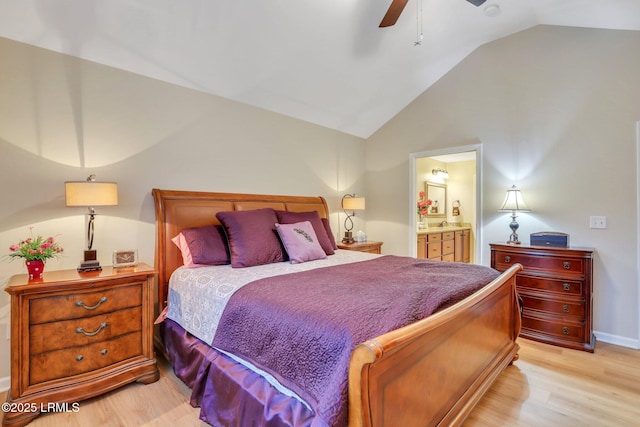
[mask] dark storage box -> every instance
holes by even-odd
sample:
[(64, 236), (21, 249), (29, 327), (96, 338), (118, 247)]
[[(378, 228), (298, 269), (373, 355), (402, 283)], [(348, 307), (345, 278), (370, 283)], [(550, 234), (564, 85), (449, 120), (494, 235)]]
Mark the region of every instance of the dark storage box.
[(532, 233), (530, 236), (530, 244), (534, 246), (541, 246), (564, 247), (569, 247), (569, 235), (564, 233), (554, 232), (539, 232), (537, 233)]

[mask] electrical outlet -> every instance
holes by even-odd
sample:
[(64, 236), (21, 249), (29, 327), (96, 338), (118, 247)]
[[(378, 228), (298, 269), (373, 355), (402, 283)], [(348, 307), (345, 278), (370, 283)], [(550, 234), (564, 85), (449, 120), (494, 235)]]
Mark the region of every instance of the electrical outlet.
[(591, 216), (590, 219), (590, 228), (595, 229), (606, 229), (607, 225), (606, 224), (607, 219), (606, 216)]

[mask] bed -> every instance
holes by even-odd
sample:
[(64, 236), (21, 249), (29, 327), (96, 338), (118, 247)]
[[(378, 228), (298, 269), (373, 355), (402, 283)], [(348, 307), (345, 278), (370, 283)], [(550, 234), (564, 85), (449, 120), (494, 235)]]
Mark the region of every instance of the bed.
[[(469, 296), (425, 318), (356, 344), (348, 360), (347, 415), (336, 425), (363, 426), (391, 426), (460, 425), (502, 371), (518, 358), (519, 347), (516, 340), (520, 330), (520, 314), (514, 276), (522, 267), (515, 265)], [(294, 394), (290, 395), (269, 383), (259, 374), (224, 351), (218, 351), (168, 318), (161, 323), (156, 345), (170, 361), (177, 376), (192, 389), (191, 404), (201, 408), (201, 419), (213, 425), (325, 425), (314, 417), (313, 410)], [(220, 224), (217, 213), (269, 209), (297, 213), (315, 212), (321, 218), (329, 218), (329, 212), (325, 198), (319, 197), (219, 193), (152, 189), (156, 218), (156, 243), (155, 262), (158, 273), (158, 297), (159, 311), (165, 310), (169, 296), (169, 282), (173, 273), (184, 269), (181, 251), (173, 240), (182, 230)]]

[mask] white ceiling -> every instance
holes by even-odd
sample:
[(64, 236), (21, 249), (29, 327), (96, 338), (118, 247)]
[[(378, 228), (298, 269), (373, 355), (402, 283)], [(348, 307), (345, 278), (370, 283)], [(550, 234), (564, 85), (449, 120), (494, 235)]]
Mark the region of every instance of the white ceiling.
[[(476, 48), (488, 42), (539, 24), (633, 30), (640, 31), (640, 0), (488, 0), (482, 7), (476, 7), (464, 0), (410, 0), (395, 26), (381, 29), (377, 27), (391, 0), (87, 0), (0, 0), (0, 36), (71, 55), (242, 102), (361, 137), (368, 137)], [(482, 10), (489, 4), (499, 4), (501, 15), (487, 18)], [(424, 37), (420, 46), (413, 45), (418, 39), (420, 15)]]

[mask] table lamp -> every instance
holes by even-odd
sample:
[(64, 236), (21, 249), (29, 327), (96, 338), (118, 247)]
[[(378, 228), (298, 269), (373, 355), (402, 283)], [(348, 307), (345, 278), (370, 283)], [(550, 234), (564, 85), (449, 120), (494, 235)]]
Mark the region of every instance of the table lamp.
[(520, 227), (516, 219), (516, 212), (530, 212), (530, 210), (525, 204), (520, 191), (514, 184), (507, 192), (505, 199), (499, 211), (502, 212), (506, 212), (511, 211), (512, 220), (510, 226), (512, 232), (509, 239), (508, 244), (518, 244), (522, 243), (518, 239), (517, 229)]
[[(346, 215), (345, 222), (345, 235), (341, 242), (346, 243), (353, 243), (354, 239), (352, 234), (353, 224), (352, 217), (355, 216), (355, 210), (365, 210), (365, 198), (361, 197), (355, 197), (355, 194), (347, 194), (343, 196), (341, 204), (344, 211)], [(350, 214), (346, 211), (351, 211), (351, 214)]]
[(71, 181), (65, 182), (65, 192), (66, 206), (72, 207), (77, 206), (87, 207), (89, 217), (87, 233), (87, 250), (84, 251), (84, 260), (80, 265), (77, 270), (81, 272), (102, 270), (97, 257), (97, 251), (92, 249), (94, 237), (94, 222), (96, 214), (95, 209), (96, 206), (113, 206), (118, 204), (117, 182), (99, 182), (95, 181), (95, 175), (91, 174), (86, 181)]

